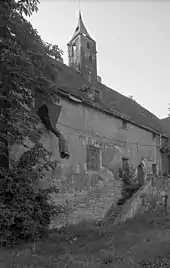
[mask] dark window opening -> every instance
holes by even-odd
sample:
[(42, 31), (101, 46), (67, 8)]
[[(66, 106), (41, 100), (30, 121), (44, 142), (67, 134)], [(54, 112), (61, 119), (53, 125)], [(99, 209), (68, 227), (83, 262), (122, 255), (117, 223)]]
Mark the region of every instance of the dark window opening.
[(79, 25), (76, 29), (76, 33), (79, 29)]
[(77, 64), (77, 70), (80, 71), (81, 70), (80, 63), (79, 61)]
[(89, 60), (92, 64), (92, 56), (90, 54), (89, 59)]
[(89, 49), (90, 48), (90, 44), (88, 42), (87, 44), (87, 48)]
[(152, 171), (155, 176), (157, 173), (157, 168), (156, 164), (152, 164)]
[(124, 170), (128, 170), (129, 168), (129, 159), (127, 158), (122, 158), (122, 169)]
[(88, 74), (89, 82), (91, 82), (91, 72), (90, 70)]
[(168, 174), (170, 174), (170, 155), (168, 155)]
[(122, 122), (122, 128), (126, 130), (127, 130), (127, 121), (123, 119)]
[(93, 146), (87, 146), (86, 150), (86, 154), (87, 168), (88, 171), (96, 171), (100, 169), (100, 148), (97, 148)]

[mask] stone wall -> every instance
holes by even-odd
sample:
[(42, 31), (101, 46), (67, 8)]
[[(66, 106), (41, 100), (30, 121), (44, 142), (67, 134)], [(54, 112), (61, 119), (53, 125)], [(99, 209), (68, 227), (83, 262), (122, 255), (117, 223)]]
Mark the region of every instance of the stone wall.
[(123, 208), (121, 212), (114, 222), (116, 224), (122, 222), (124, 222), (129, 219), (132, 218), (138, 214), (143, 213), (148, 210), (151, 209), (157, 209), (161, 205), (162, 207), (162, 201), (163, 201), (162, 197), (164, 193), (168, 193), (169, 186), (168, 183), (168, 178), (164, 179), (159, 177), (156, 177), (146, 182), (144, 186), (140, 189), (135, 194), (129, 201), (127, 201)]

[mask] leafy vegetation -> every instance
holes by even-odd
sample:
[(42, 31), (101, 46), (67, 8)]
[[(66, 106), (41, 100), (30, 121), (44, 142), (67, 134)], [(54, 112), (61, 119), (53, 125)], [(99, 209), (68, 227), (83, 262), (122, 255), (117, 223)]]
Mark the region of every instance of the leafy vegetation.
[[(3, 245), (21, 238), (31, 237), (35, 239), (46, 232), (51, 217), (54, 212), (54, 206), (48, 203), (49, 192), (58, 190), (53, 188), (43, 191), (38, 188), (38, 182), (43, 176), (45, 172), (53, 168), (57, 164), (50, 160), (50, 153), (41, 145), (40, 140), (41, 135), (45, 130), (39, 126), (39, 118), (32, 114), (35, 96), (43, 96), (47, 99), (51, 100), (51, 96), (55, 94), (56, 71), (52, 63), (54, 60), (62, 60), (62, 52), (58, 47), (44, 42), (30, 23), (26, 20), (26, 16), (30, 16), (34, 12), (38, 10), (38, 0), (0, 0), (0, 105), (0, 123), (1, 127), (0, 134), (0, 215), (0, 244)], [(26, 137), (32, 142), (32, 146), (27, 148), (25, 152), (18, 162), (9, 162), (9, 149), (14, 144), (22, 145), (26, 147), (25, 143)]]

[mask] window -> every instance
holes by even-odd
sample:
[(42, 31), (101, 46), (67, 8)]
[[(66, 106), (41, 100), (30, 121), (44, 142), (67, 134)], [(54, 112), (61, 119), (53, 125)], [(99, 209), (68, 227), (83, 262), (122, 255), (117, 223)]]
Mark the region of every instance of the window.
[(122, 122), (122, 128), (126, 130), (127, 130), (127, 121), (123, 119)]
[(123, 170), (127, 170), (129, 167), (129, 159), (127, 158), (122, 158), (122, 168)]
[(74, 43), (72, 49), (73, 47), (73, 56), (75, 54), (76, 50), (76, 43)]
[(168, 174), (170, 174), (170, 156), (168, 154)]
[(80, 72), (81, 71), (80, 62), (77, 62), (77, 70)]
[(152, 170), (153, 174), (157, 174), (157, 168), (156, 164), (152, 164)]
[(75, 58), (76, 58), (76, 43), (74, 43), (72, 47), (72, 57)]
[(87, 171), (96, 171), (100, 169), (100, 148), (95, 147), (91, 145), (89, 145), (88, 147), (87, 145), (86, 152), (86, 157), (87, 167)]
[(90, 83), (91, 81), (91, 71), (89, 71), (88, 74), (88, 79)]
[(89, 49), (90, 48), (90, 44), (88, 42), (87, 44), (87, 48)]
[(152, 137), (154, 141), (155, 137), (156, 139), (156, 134), (154, 132)]
[(90, 54), (89, 59), (90, 63), (92, 63), (92, 56)]
[(76, 29), (76, 33), (79, 29), (79, 25)]

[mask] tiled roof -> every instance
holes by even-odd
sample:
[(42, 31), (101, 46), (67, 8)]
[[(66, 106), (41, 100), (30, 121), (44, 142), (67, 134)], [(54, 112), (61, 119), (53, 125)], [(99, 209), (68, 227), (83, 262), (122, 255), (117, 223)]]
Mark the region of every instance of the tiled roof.
[[(161, 126), (160, 119), (143, 107), (136, 102), (108, 87), (102, 84), (97, 82), (95, 83), (91, 83), (84, 79), (82, 75), (77, 72), (73, 69), (64, 64), (55, 61), (54, 64), (57, 70), (57, 75), (56, 82), (58, 90), (58, 93), (68, 98), (70, 94), (71, 95), (79, 99), (83, 103), (92, 107), (120, 118), (124, 118), (131, 123), (155, 133), (162, 134), (164, 133)], [(87, 93), (85, 89), (89, 87), (95, 88), (102, 92), (102, 98), (97, 98), (96, 100), (92, 100)]]

